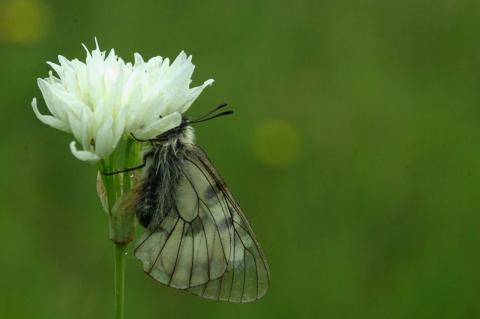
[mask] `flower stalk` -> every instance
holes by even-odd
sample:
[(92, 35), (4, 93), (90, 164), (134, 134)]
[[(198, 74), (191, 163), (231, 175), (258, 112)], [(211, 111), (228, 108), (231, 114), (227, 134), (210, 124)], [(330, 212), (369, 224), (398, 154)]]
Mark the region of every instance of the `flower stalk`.
[(114, 306), (115, 312), (115, 319), (124, 319), (124, 312), (125, 290), (125, 258), (127, 254), (127, 244), (119, 244), (115, 243), (115, 302)]
[[(134, 184), (133, 173), (120, 173), (112, 175), (104, 175), (100, 173), (101, 179), (98, 188), (100, 198), (106, 209), (109, 219), (110, 238), (115, 246), (115, 302), (114, 307), (115, 315), (115, 319), (124, 319), (125, 284), (125, 260), (128, 249), (128, 244), (133, 240), (135, 227), (135, 214), (130, 199), (130, 190)], [(100, 172), (115, 172), (135, 165), (139, 157), (139, 148), (133, 140), (128, 139), (111, 155), (106, 159), (99, 162), (99, 168)]]

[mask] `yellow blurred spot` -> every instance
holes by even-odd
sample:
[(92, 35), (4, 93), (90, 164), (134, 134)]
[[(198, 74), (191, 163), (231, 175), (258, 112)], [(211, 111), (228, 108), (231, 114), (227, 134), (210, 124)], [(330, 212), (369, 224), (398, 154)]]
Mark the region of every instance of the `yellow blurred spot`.
[(11, 0), (6, 2), (0, 3), (0, 40), (7, 42), (20, 43), (22, 44), (34, 42), (42, 38), (47, 32), (51, 16), (48, 7), (38, 1), (32, 0)]
[(288, 122), (280, 120), (269, 120), (257, 126), (254, 136), (253, 145), (256, 157), (261, 161), (266, 164), (274, 166), (284, 166), (290, 164), (298, 154), (300, 143), (299, 135), (296, 129)]

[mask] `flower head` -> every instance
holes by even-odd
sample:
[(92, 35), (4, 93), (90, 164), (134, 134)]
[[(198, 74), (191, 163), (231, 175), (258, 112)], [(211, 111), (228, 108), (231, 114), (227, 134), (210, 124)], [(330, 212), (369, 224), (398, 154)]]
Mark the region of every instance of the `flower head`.
[(96, 161), (108, 157), (115, 149), (122, 138), (132, 133), (137, 137), (143, 139), (152, 138), (181, 124), (181, 113), (185, 112), (206, 86), (214, 82), (210, 79), (204, 82), (201, 86), (190, 88), (191, 78), (194, 68), (190, 57), (182, 51), (173, 62), (158, 56), (146, 61), (137, 52), (134, 56), (134, 64), (125, 62), (115, 54), (113, 49), (107, 54), (101, 51), (97, 43), (96, 49), (90, 52), (86, 47), (87, 55), (85, 63), (77, 59), (69, 60), (62, 56), (58, 56), (59, 64), (48, 62), (57, 75), (50, 71), (49, 77), (37, 81), (50, 114), (42, 115), (38, 109), (36, 99), (32, 101), (33, 110), (40, 121), (55, 128), (73, 134), (83, 149), (78, 149), (75, 141), (70, 143), (71, 152), (80, 160)]

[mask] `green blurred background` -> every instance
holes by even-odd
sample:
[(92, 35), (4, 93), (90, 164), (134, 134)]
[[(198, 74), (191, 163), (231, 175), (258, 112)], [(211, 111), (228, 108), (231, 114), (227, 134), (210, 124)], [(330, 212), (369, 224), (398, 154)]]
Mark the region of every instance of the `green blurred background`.
[(195, 57), (194, 85), (210, 77), (217, 81), (195, 103), (188, 114), (199, 115), (221, 102), (230, 102), (237, 114), (197, 126), (198, 142), (206, 149), (242, 205), (269, 259), (273, 279), (269, 293), (257, 303), (242, 305), (212, 302), (156, 284), (142, 272), (140, 263), (129, 254), (127, 264), (126, 318), (480, 318), (480, 211), (480, 1), (429, 0), (301, 1), (95, 1), (0, 0), (0, 167), (0, 318), (113, 318), (113, 247), (108, 238), (107, 218), (100, 208), (95, 191), (96, 166), (76, 160), (67, 148), (72, 137), (41, 124), (30, 109), (31, 98), (41, 96), (35, 80), (48, 74), (47, 60), (55, 61), (57, 54), (84, 59), (83, 43), (93, 49), (96, 35), (103, 49), (115, 48), (129, 62), (137, 51), (147, 57), (158, 55), (175, 57), (182, 48)]

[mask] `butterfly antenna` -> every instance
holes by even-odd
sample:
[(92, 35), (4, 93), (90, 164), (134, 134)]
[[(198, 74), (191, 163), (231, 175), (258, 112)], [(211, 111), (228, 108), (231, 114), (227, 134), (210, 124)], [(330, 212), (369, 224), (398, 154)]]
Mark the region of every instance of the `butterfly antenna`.
[(222, 103), (206, 114), (192, 121), (189, 122), (192, 123), (199, 123), (213, 119), (217, 117), (226, 115), (233, 114), (233, 111), (229, 110), (230, 111), (226, 111), (210, 116), (211, 115), (215, 113), (215, 112), (227, 106), (227, 103)]
[(229, 115), (235, 113), (231, 110), (229, 110), (212, 116), (204, 119), (195, 120), (189, 123), (194, 123), (192, 124), (204, 122), (221, 116)]
[(199, 118), (198, 118), (193, 121), (197, 121), (201, 120), (215, 112), (227, 106), (227, 103), (223, 103), (219, 105), (210, 111)]

